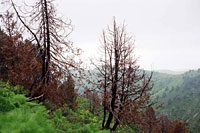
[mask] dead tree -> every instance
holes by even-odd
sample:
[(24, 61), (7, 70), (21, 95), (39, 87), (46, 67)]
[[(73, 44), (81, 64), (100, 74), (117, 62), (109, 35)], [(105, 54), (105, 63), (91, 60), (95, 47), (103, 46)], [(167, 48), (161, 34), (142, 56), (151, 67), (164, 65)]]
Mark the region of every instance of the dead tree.
[[(59, 17), (57, 17), (56, 10), (53, 0), (37, 0), (34, 5), (26, 5), (24, 10), (20, 8), (11, 0), (10, 1), (12, 6), (17, 17), (20, 21), (25, 29), (30, 33), (31, 39), (33, 44), (37, 45), (36, 57), (42, 64), (40, 76), (36, 78), (30, 88), (30, 92), (34, 100), (35, 99), (40, 99), (45, 97), (49, 90), (47, 86), (56, 81), (58, 86), (54, 87), (56, 88), (60, 86), (60, 79), (62, 79), (64, 75), (69, 75), (71, 68), (79, 69), (80, 62), (75, 62), (75, 58), (81, 54), (81, 50), (73, 47), (73, 43), (66, 39), (73, 30), (70, 20), (66, 22)], [(28, 9), (29, 11), (25, 10)]]
[[(117, 26), (115, 19), (114, 18), (113, 24), (113, 28), (108, 27), (108, 29), (103, 32), (103, 39), (102, 53), (104, 57), (100, 59), (99, 65), (95, 65), (98, 71), (98, 75), (100, 75), (101, 79), (101, 87), (103, 90), (103, 102), (102, 100), (104, 110), (104, 114), (102, 124), (102, 129), (107, 129), (116, 130), (117, 126), (128, 120), (129, 114), (133, 112), (134, 110), (138, 110), (142, 108), (147, 105), (150, 95), (149, 91), (152, 87), (151, 80), (152, 73), (150, 76), (146, 75), (144, 71), (141, 70), (137, 64), (137, 59), (134, 58), (134, 41), (132, 41), (132, 37), (126, 31), (125, 26)], [(111, 127), (111, 123), (114, 123), (113, 127)], [(105, 112), (109, 112), (108, 117), (106, 115), (108, 114)]]

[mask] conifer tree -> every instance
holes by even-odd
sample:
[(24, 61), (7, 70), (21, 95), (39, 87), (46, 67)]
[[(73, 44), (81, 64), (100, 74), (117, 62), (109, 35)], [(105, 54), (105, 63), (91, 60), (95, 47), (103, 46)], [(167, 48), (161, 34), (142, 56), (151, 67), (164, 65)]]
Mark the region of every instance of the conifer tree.
[[(108, 27), (108, 29), (103, 32), (103, 41), (102, 52), (103, 58), (100, 58), (99, 63), (96, 67), (98, 71), (97, 73), (100, 78), (98, 82), (103, 90), (103, 101), (102, 101), (104, 108), (104, 115), (103, 119), (102, 128), (116, 130), (117, 126), (124, 122), (129, 121), (131, 115), (136, 111), (148, 105), (148, 101), (150, 96), (150, 91), (152, 87), (151, 78), (152, 74), (149, 76), (142, 71), (137, 64), (137, 59), (134, 58), (134, 42), (131, 37), (126, 31), (125, 26), (118, 26), (116, 23), (115, 19), (114, 19), (112, 28)], [(115, 124), (111, 127), (112, 122)], [(109, 112), (108, 116), (105, 116), (108, 114), (105, 112)]]
[[(32, 99), (29, 100), (37, 100), (44, 101), (44, 99), (51, 99), (52, 103), (56, 99), (57, 93), (50, 93), (55, 91), (59, 89), (63, 91), (61, 88), (62, 82), (63, 77), (68, 77), (71, 73), (70, 71), (73, 69), (79, 70), (81, 62), (80, 60), (77, 60), (77, 56), (81, 55), (81, 50), (78, 48), (74, 48), (73, 43), (66, 39), (72, 31), (71, 21), (64, 22), (61, 18), (57, 16), (54, 1), (50, 0), (37, 0), (34, 5), (25, 5), (25, 9), (31, 10), (31, 13), (26, 10), (23, 11), (11, 0), (7, 3), (6, 4), (10, 3), (15, 14), (22, 25), (21, 26), (26, 32), (27, 35), (29, 33), (29, 37), (30, 42), (34, 45), (34, 51), (35, 55), (34, 59), (42, 65), (38, 66), (40, 70), (40, 74), (35, 77), (34, 78), (32, 83), (29, 87), (30, 92)], [(33, 61), (32, 63), (37, 66)]]

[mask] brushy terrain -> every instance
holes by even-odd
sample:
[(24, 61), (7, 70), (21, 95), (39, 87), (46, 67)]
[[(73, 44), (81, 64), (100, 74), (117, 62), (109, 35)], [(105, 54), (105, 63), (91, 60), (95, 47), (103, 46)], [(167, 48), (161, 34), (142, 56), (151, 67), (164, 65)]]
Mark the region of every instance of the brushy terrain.
[(27, 99), (23, 93), (22, 95), (23, 89), (22, 88), (15, 86), (17, 87), (12, 87), (7, 83), (0, 82), (0, 132), (3, 133), (40, 133), (44, 132), (53, 133), (55, 132), (55, 128), (54, 124), (51, 120), (47, 119), (47, 111), (44, 106), (40, 104), (32, 102), (27, 102), (26, 103)]
[[(19, 86), (14, 87), (9, 85), (9, 82), (5, 83), (6, 82), (0, 82), (0, 133), (95, 133), (108, 133), (111, 131), (105, 130), (100, 130), (101, 124), (101, 112), (98, 114), (92, 114), (88, 109), (88, 99), (80, 97), (79, 96), (77, 100), (79, 104), (77, 109), (74, 111), (67, 107), (67, 106), (57, 110), (53, 112), (45, 108), (45, 107), (42, 103), (40, 104), (36, 102), (27, 102), (28, 98), (25, 97), (25, 93), (23, 88)], [(136, 132), (131, 127), (125, 129), (120, 127), (116, 132), (120, 133), (123, 132)]]
[(152, 96), (153, 101), (158, 102), (163, 106), (157, 110), (157, 114), (163, 114), (167, 115), (169, 119), (173, 120), (173, 119), (177, 118), (187, 123), (188, 123), (190, 132), (195, 133), (200, 132), (200, 103), (199, 105), (200, 100), (199, 95), (200, 97), (200, 85), (199, 87), (200, 79), (200, 69), (196, 70), (191, 70), (182, 74), (175, 75), (158, 73), (154, 73), (154, 79), (155, 83), (154, 87), (152, 91), (153, 97)]

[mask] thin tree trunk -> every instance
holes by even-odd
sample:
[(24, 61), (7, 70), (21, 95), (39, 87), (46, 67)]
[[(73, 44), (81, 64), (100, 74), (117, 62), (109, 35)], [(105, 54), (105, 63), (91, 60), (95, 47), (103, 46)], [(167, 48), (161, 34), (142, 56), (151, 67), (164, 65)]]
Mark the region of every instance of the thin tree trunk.
[(110, 129), (110, 125), (112, 121), (113, 117), (113, 116), (112, 112), (110, 112), (105, 126), (105, 129)]
[(47, 42), (47, 47), (45, 51), (46, 51), (46, 56), (45, 54), (46, 58), (46, 61), (45, 68), (46, 66), (45, 75), (46, 84), (48, 84), (49, 78), (49, 70), (50, 56), (50, 44), (51, 46), (50, 42), (50, 38), (49, 23), (48, 10), (47, 6), (47, 2), (48, 1), (44, 0), (44, 5), (45, 3), (44, 9), (45, 7), (45, 14), (46, 26), (46, 30), (47, 34), (46, 32), (47, 41), (46, 44)]
[(105, 56), (105, 64), (104, 63), (105, 67), (104, 84), (104, 97), (103, 101), (104, 99), (103, 104), (103, 111), (104, 109), (103, 113), (104, 111), (103, 116), (102, 127), (103, 129), (105, 125), (106, 115), (107, 115), (106, 110), (106, 102), (107, 98), (106, 100), (107, 90), (107, 66), (106, 68), (107, 64), (106, 63), (107, 63), (106, 59), (107, 61), (107, 54), (106, 43), (105, 34), (103, 31), (104, 43), (105, 46), (104, 50), (105, 54), (104, 52)]
[(107, 130), (109, 127), (110, 129), (110, 125), (111, 123), (113, 118), (113, 114), (115, 110), (114, 111), (115, 107), (115, 102), (116, 98), (117, 86), (118, 79), (119, 65), (120, 56), (119, 53), (118, 38), (117, 40), (118, 36), (118, 33), (116, 25), (116, 23), (114, 20), (114, 60), (115, 58), (114, 63), (115, 63), (114, 66), (115, 64), (114, 69), (114, 81), (112, 83), (112, 87), (111, 92), (112, 90), (112, 95), (111, 106), (112, 112), (109, 113), (109, 115), (106, 125)]
[(106, 113), (106, 109), (105, 104), (103, 110), (104, 110), (103, 115), (102, 127), (104, 130), (105, 125)]
[(110, 130), (115, 131), (116, 130), (118, 125), (119, 125), (119, 121), (117, 120), (113, 126), (114, 127)]

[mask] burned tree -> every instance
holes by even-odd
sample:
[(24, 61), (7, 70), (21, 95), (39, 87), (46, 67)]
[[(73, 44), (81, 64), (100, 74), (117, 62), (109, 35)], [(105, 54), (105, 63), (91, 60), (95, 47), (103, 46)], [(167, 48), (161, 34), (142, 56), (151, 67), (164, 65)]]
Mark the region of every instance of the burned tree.
[[(53, 0), (40, 0), (36, 1), (34, 5), (30, 5), (26, 4), (24, 9), (21, 8), (14, 3), (13, 0), (10, 0), (10, 3), (18, 19), (22, 23), (22, 28), (26, 29), (27, 33), (29, 33), (30, 37), (31, 43), (35, 45), (36, 50), (35, 51), (35, 58), (31, 60), (36, 60), (41, 63), (40, 71), (40, 75), (34, 78), (34, 81), (30, 87), (30, 93), (32, 97), (31, 101), (32, 100), (38, 99), (42, 100), (47, 98), (51, 99), (52, 95), (56, 95), (54, 91), (59, 90), (58, 88), (61, 88), (62, 81), (63, 77), (67, 77), (70, 73), (71, 68), (78, 68), (81, 63), (76, 60), (75, 62), (75, 58), (80, 55), (81, 50), (73, 47), (73, 43), (67, 40), (66, 39), (72, 31), (71, 21), (69, 20), (66, 22), (61, 19), (62, 18), (57, 17), (56, 10)], [(33, 63), (32, 67), (35, 67), (36, 64)]]
[[(102, 129), (108, 129), (115, 130), (119, 124), (126, 123), (130, 123), (130, 117), (134, 111), (138, 111), (148, 105), (148, 100), (150, 96), (149, 92), (152, 88), (151, 79), (152, 74), (149, 76), (142, 71), (137, 64), (137, 59), (135, 59), (133, 55), (134, 53), (134, 41), (132, 41), (132, 37), (126, 31), (125, 26), (117, 26), (115, 19), (113, 22), (113, 28), (108, 27), (106, 31), (103, 32), (103, 44), (102, 51), (104, 58), (101, 58), (98, 65), (94, 65), (97, 67), (98, 71), (97, 73), (100, 78), (101, 76), (99, 83), (101, 87), (103, 94), (102, 102), (104, 110), (104, 115), (102, 123)], [(113, 123), (113, 127), (111, 127), (111, 123)], [(108, 112), (108, 117), (107, 115)]]
[(14, 14), (7, 11), (8, 12), (6, 12), (0, 16), (2, 27), (1, 27), (4, 31), (1, 37), (0, 42), (1, 46), (0, 51), (2, 62), (0, 62), (0, 66), (4, 69), (4, 73), (3, 70), (0, 75), (5, 75), (1, 78), (6, 81), (9, 80), (9, 82), (13, 85), (22, 85), (26, 88), (30, 86), (32, 84), (33, 80), (39, 73), (39, 68), (41, 67), (41, 63), (34, 58), (35, 56), (35, 51), (36, 47), (35, 46), (31, 44), (31, 42), (27, 40), (23, 41), (23, 37), (19, 30), (18, 31), (19, 28), (17, 24), (17, 22), (14, 18)]

